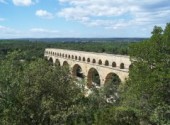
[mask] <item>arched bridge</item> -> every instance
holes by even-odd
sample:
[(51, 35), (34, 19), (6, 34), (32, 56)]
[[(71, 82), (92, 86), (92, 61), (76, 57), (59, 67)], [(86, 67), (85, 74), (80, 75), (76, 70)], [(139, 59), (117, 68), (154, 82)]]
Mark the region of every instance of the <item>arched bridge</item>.
[(46, 48), (45, 51), (44, 55), (48, 60), (57, 65), (64, 66), (69, 66), (70, 69), (73, 75), (73, 76), (78, 77), (84, 78), (87, 82), (86, 82), (89, 87), (90, 87), (95, 80), (92, 80), (96, 78), (92, 78), (94, 77), (98, 77), (98, 82), (97, 80), (95, 81), (99, 83), (100, 86), (104, 85), (107, 81), (113, 77), (117, 76), (122, 82), (128, 77), (128, 73), (131, 62), (130, 61), (129, 56), (119, 55), (110, 54), (100, 53), (88, 52), (80, 51), (68, 50), (60, 49)]

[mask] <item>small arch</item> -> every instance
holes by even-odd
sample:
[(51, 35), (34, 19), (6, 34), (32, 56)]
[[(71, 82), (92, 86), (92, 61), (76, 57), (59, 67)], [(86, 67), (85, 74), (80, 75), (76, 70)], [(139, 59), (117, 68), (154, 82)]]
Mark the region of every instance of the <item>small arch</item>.
[(113, 62), (112, 65), (112, 67), (116, 67), (116, 62)]
[(67, 54), (65, 54), (65, 58), (67, 58)]
[(77, 56), (75, 56), (75, 60), (77, 60)]
[(79, 55), (79, 61), (81, 61), (81, 57)]
[(69, 60), (70, 59), (70, 55), (68, 55)]
[(96, 63), (96, 60), (94, 59), (93, 58), (92, 63)]
[(69, 67), (69, 65), (67, 61), (64, 61), (63, 63), (63, 67)]
[(77, 64), (76, 63), (73, 67), (72, 74), (73, 72), (73, 77), (85, 78), (84, 77), (84, 75), (83, 75), (81, 66)]
[(62, 54), (62, 57), (64, 57), (64, 54)]
[(59, 53), (57, 53), (57, 56), (59, 56)]
[(72, 54), (72, 59), (74, 59), (74, 56)]
[(121, 63), (120, 65), (120, 69), (124, 69), (125, 68), (124, 63)]
[(100, 77), (98, 72), (95, 68), (91, 68), (88, 72), (87, 80), (87, 84), (88, 88), (99, 86), (100, 86)]
[(90, 58), (89, 59), (88, 57), (87, 62), (90, 62)]
[(98, 62), (99, 65), (102, 65), (102, 61), (101, 58)]
[(55, 55), (54, 51), (52, 55), (54, 56)]
[(109, 66), (109, 61), (107, 59), (105, 62), (105, 66)]
[(60, 66), (60, 62), (59, 59), (56, 59), (55, 61), (55, 65), (58, 66)]
[(85, 57), (83, 57), (83, 61), (86, 61)]

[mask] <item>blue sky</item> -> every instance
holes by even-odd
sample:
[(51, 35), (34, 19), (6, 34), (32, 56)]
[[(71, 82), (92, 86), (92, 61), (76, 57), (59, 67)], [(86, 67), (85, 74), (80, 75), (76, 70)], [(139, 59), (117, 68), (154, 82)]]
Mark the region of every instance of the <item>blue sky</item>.
[(156, 25), (160, 26), (164, 28), (166, 23), (170, 22), (170, 0), (0, 0), (0, 38), (37, 38), (70, 37), (89, 37), (87, 38), (96, 37), (150, 37), (152, 29)]

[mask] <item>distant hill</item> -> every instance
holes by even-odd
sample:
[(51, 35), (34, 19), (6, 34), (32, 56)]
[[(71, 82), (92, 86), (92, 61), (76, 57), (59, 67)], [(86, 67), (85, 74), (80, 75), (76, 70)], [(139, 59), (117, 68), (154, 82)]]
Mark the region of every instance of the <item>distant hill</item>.
[(15, 40), (27, 40), (32, 41), (36, 41), (40, 42), (38, 41), (45, 42), (111, 42), (109, 41), (118, 42), (137, 42), (142, 41), (147, 39), (149, 38), (21, 38), (17, 39), (12, 39)]

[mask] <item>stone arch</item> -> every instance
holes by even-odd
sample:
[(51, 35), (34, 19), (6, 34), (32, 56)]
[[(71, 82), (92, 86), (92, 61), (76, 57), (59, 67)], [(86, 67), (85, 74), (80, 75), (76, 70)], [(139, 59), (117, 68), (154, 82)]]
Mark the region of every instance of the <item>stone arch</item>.
[(83, 61), (86, 61), (85, 57), (83, 57)]
[(73, 77), (75, 77), (84, 78), (84, 74), (82, 73), (82, 69), (80, 65), (79, 64), (75, 64), (73, 67), (72, 71)]
[(101, 82), (100, 80), (100, 76), (98, 72), (95, 68), (90, 68), (92, 69), (89, 69), (87, 76), (87, 87), (89, 88), (97, 86), (100, 86)]
[(72, 59), (74, 59), (74, 56), (72, 54)]
[(60, 61), (61, 60), (57, 59), (55, 61), (55, 65), (57, 66), (61, 66)]
[(65, 54), (65, 58), (67, 58), (67, 54)]
[(116, 62), (113, 62), (112, 65), (112, 67), (116, 67)]
[(69, 60), (70, 59), (70, 55), (68, 55)]
[(121, 82), (119, 76), (117, 74), (110, 72), (112, 73), (107, 74), (106, 78), (105, 79), (104, 89), (106, 98), (107, 98), (107, 101), (112, 102), (114, 102), (118, 100), (119, 98), (119, 94), (118, 89)]
[(90, 62), (90, 58), (87, 58), (87, 62)]
[(105, 66), (109, 66), (109, 61), (107, 59), (105, 62)]
[(96, 63), (96, 60), (94, 59), (93, 58), (92, 63)]
[(53, 65), (53, 58), (51, 56), (49, 59), (49, 64), (52, 65)]
[(62, 54), (62, 57), (64, 57), (64, 54)]
[(63, 67), (69, 67), (69, 65), (67, 61), (64, 61), (63, 63)]
[(132, 69), (133, 68), (133, 64), (130, 64), (129, 67), (129, 69)]
[(79, 61), (81, 61), (81, 57), (79, 55)]
[(112, 72), (110, 73), (108, 73), (105, 79), (105, 80), (104, 84), (108, 84), (106, 83), (111, 82), (117, 85), (118, 84), (120, 84), (121, 80), (119, 76), (116, 74)]
[(75, 56), (75, 60), (77, 60), (77, 56)]
[(101, 58), (98, 62), (99, 65), (102, 65), (102, 61)]
[(120, 69), (124, 69), (125, 68), (124, 63), (121, 63), (120, 65)]

